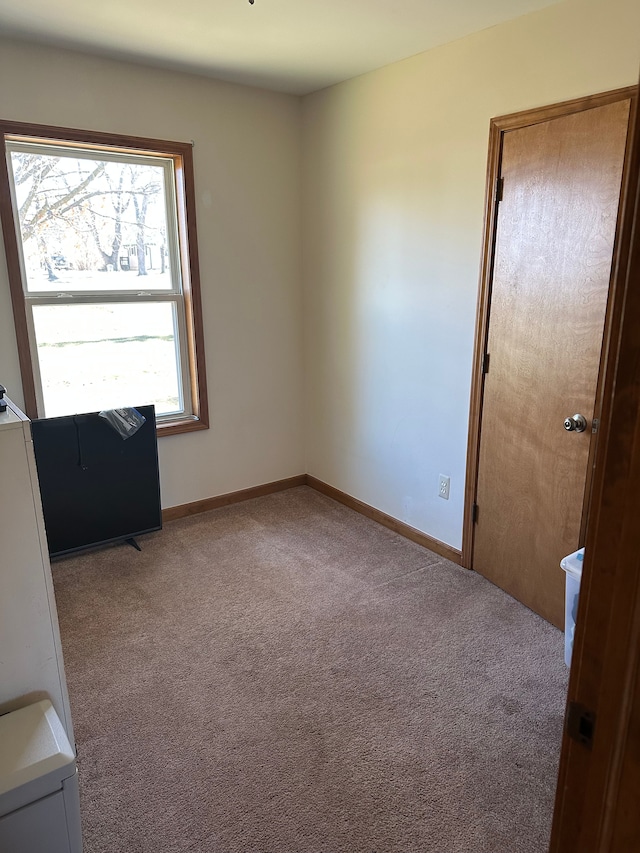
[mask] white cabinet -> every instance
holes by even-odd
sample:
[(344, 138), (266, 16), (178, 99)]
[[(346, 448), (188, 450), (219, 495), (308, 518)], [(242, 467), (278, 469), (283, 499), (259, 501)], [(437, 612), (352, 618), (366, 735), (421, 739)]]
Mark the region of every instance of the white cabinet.
[(7, 400), (8, 410), (0, 415), (0, 715), (42, 699), (50, 699), (72, 746), (74, 740), (65, 679), (56, 608), (29, 421), (16, 406)]
[(5, 853), (81, 853), (82, 849), (78, 784), (75, 755), (59, 719), (49, 700), (44, 700), (0, 716), (0, 849)]

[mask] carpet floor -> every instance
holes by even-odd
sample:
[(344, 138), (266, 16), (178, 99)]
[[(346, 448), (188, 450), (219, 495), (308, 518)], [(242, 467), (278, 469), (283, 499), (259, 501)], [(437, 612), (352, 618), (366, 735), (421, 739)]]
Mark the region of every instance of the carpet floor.
[(72, 557), (52, 566), (79, 757), (85, 853), (524, 853), (543, 853), (548, 846), (567, 681), (562, 634), (491, 584), (304, 486), (171, 523), (160, 532), (140, 538), (142, 554), (123, 545)]

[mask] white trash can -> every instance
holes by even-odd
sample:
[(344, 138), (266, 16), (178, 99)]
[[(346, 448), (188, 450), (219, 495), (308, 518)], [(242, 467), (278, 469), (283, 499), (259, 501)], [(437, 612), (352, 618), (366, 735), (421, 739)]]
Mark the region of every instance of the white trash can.
[(563, 559), (560, 564), (566, 575), (565, 604), (565, 664), (570, 667), (572, 654), (579, 597), (582, 569), (585, 549), (581, 548)]

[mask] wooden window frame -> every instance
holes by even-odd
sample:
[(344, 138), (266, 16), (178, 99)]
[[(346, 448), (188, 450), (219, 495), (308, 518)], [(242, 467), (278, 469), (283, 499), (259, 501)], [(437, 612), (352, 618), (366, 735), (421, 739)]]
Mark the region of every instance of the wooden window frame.
[(19, 245), (15, 225), (6, 152), (7, 138), (57, 144), (99, 151), (106, 148), (118, 153), (140, 155), (149, 154), (171, 159), (174, 164), (179, 252), (182, 270), (182, 290), (186, 319), (186, 343), (191, 390), (191, 414), (156, 424), (158, 435), (169, 435), (205, 429), (209, 427), (204, 348), (204, 342), (195, 205), (195, 189), (192, 144), (60, 127), (0, 120), (0, 130), (4, 156), (0, 157), (0, 220), (2, 227), (26, 413), (31, 419), (39, 417), (31, 347), (28, 331), (26, 300), (23, 285)]

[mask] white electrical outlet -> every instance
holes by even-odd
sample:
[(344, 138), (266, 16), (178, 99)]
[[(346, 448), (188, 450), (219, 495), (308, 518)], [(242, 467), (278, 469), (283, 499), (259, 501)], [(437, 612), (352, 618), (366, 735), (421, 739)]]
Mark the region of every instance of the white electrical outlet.
[(441, 474), (439, 477), (439, 488), (438, 493), (439, 497), (445, 500), (449, 500), (450, 484), (450, 477)]

